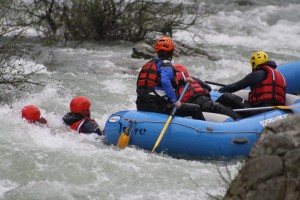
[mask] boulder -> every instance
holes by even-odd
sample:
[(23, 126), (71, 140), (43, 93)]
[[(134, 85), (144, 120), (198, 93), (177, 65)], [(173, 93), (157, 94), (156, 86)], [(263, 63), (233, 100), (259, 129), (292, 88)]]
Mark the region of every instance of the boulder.
[(223, 200), (300, 200), (300, 122), (300, 115), (295, 115), (269, 125), (264, 130), (260, 138), (256, 143), (250, 153), (245, 163), (231, 184)]
[[(175, 41), (175, 45), (176, 47), (174, 52), (174, 56), (177, 57), (181, 56), (179, 55), (192, 56), (197, 56), (204, 57), (210, 60), (216, 60), (218, 59), (214, 56), (210, 55), (205, 51), (199, 48), (196, 48), (190, 47), (178, 41)], [(136, 44), (133, 48), (132, 58), (140, 58), (149, 59), (155, 57), (156, 54), (153, 45), (155, 42), (156, 41), (153, 41), (149, 42), (140, 42)]]
[(132, 58), (140, 58), (149, 59), (155, 56), (155, 51), (153, 47), (148, 44), (143, 42), (144, 43), (137, 43), (133, 48)]

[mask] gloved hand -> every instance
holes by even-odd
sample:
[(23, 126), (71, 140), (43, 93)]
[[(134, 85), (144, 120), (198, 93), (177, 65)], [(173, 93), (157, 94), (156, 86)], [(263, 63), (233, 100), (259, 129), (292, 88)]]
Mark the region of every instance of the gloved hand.
[(175, 105), (177, 109), (181, 107), (180, 106), (183, 104), (179, 101), (175, 102), (174, 105)]
[(218, 92), (223, 93), (224, 93), (224, 87), (223, 86), (219, 88)]
[(193, 82), (193, 78), (191, 77), (189, 77), (183, 80), (186, 82), (192, 83)]

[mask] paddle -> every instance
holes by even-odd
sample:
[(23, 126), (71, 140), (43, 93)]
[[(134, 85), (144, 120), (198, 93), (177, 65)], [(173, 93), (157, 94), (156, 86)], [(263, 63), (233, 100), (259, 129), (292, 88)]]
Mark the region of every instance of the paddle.
[(122, 133), (118, 140), (117, 146), (121, 149), (123, 149), (127, 147), (129, 142), (130, 136), (129, 138), (128, 130), (129, 132), (129, 127), (130, 126), (126, 127), (125, 132)]
[(225, 84), (218, 83), (210, 81), (203, 81), (206, 83), (219, 86), (225, 86)]
[(269, 106), (267, 107), (261, 107), (249, 108), (237, 109), (233, 109), (233, 111), (238, 112), (254, 111), (264, 110), (277, 109), (286, 109), (290, 110), (294, 108), (298, 108), (300, 106)]
[[(164, 126), (154, 146), (151, 152), (152, 154), (158, 146), (161, 140), (169, 125), (172, 119), (176, 112), (176, 107), (174, 107)], [(186, 92), (189, 85), (189, 81), (185, 86), (184, 89), (179, 98), (178, 101), (182, 101), (181, 100)]]

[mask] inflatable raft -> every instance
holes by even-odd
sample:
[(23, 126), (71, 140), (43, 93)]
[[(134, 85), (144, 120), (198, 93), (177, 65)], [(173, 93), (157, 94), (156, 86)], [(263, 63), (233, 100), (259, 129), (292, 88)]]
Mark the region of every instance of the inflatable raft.
[(300, 94), (300, 86), (299, 82), (300, 70), (300, 61), (294, 61), (296, 62), (287, 63), (278, 65), (277, 70), (279, 70), (283, 75), (286, 78), (288, 85), (287, 89), (287, 93), (292, 94)]
[[(174, 117), (173, 118), (155, 152), (160, 153), (162, 152), (175, 157), (191, 159), (218, 159), (244, 157), (248, 155), (252, 147), (259, 137), (265, 126), (278, 120), (285, 118), (294, 113), (300, 113), (300, 97), (295, 95), (287, 94), (286, 105), (293, 106), (293, 109), (287, 110), (274, 109), (258, 115), (236, 121), (227, 116), (213, 113), (203, 113), (207, 121), (195, 120), (190, 118)], [(106, 143), (116, 145), (121, 134), (125, 132), (127, 127), (130, 137), (128, 144), (148, 151), (152, 150), (169, 116), (163, 114), (148, 112), (144, 112), (133, 110), (125, 110), (114, 113), (110, 116), (105, 125)], [(284, 73), (290, 75), (285, 77), (289, 83), (291, 93), (300, 93), (300, 84), (294, 87), (293, 85), (297, 83), (295, 73), (300, 74), (300, 61), (290, 65), (295, 70), (294, 73)], [(247, 98), (248, 90), (235, 93), (243, 98)], [(212, 97), (216, 98), (222, 95), (215, 91), (211, 91)], [(283, 71), (290, 67), (286, 64), (279, 67)]]
[[(190, 118), (176, 117), (173, 118), (156, 150), (158, 153), (162, 152), (175, 157), (181, 157), (191, 159), (212, 159), (229, 158), (244, 157), (248, 155), (253, 145), (257, 140), (265, 126), (271, 123), (284, 118), (291, 114), (300, 112), (300, 97), (288, 94), (290, 105), (299, 107), (292, 110), (272, 110), (264, 113), (240, 120), (234, 121), (227, 116), (218, 114), (208, 113), (203, 113), (207, 121), (195, 120)], [(128, 126), (130, 136), (129, 145), (133, 145), (144, 150), (151, 151), (167, 120), (168, 115), (149, 112), (143, 112), (132, 110), (127, 110), (114, 113), (110, 116), (105, 125), (106, 143), (116, 145), (120, 136)]]

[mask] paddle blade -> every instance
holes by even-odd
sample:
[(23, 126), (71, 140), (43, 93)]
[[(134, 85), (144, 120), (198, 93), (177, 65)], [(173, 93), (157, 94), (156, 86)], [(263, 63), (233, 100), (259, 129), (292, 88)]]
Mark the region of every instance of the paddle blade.
[(123, 149), (127, 147), (129, 142), (129, 138), (130, 139), (128, 135), (126, 133), (122, 133), (118, 140), (117, 146), (121, 149)]
[(117, 146), (121, 149), (122, 149), (126, 148), (129, 142), (129, 140), (130, 138), (128, 134), (129, 128), (130, 127), (126, 127), (125, 133), (124, 131), (120, 136), (118, 140)]

